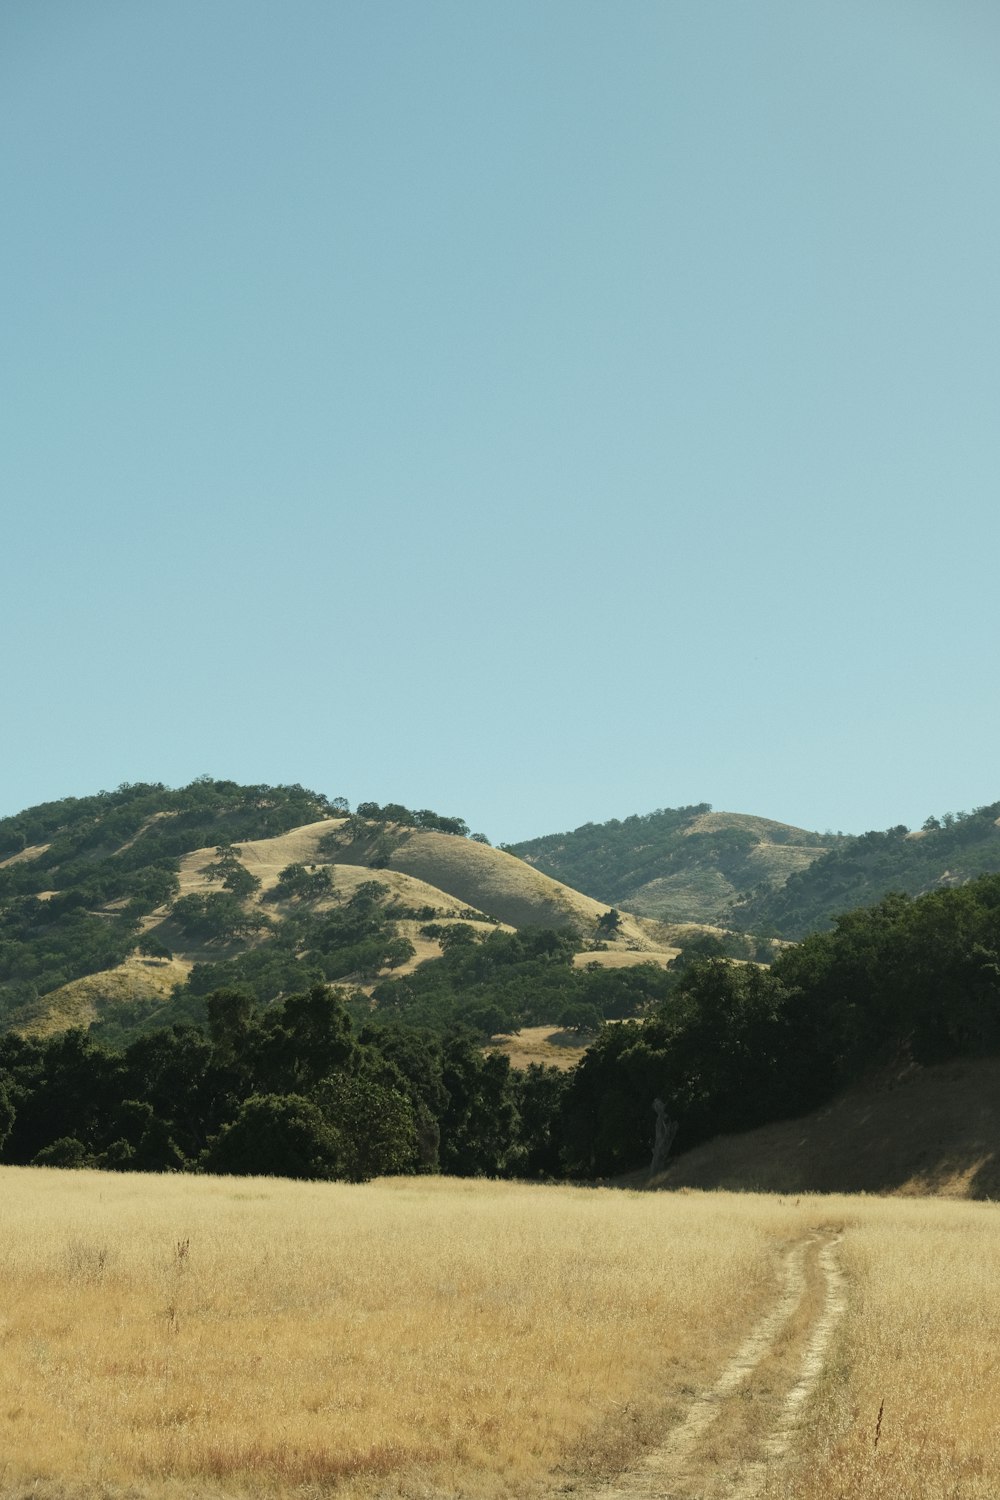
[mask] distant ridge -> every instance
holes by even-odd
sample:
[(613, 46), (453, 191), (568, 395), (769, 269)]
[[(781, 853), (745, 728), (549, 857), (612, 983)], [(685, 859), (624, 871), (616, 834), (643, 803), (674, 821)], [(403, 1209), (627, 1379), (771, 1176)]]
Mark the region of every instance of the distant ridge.
[(911, 831), (902, 825), (841, 840), (806, 868), (791, 873), (782, 886), (748, 892), (735, 903), (730, 913), (731, 924), (746, 930), (775, 932), (794, 941), (829, 925), (840, 912), (874, 904), (892, 890), (916, 896), (932, 890), (959, 886), (980, 875), (1000, 872), (1000, 801), (969, 812), (928, 818), (920, 830)]
[(518, 858), (596, 898), (658, 921), (729, 925), (734, 904), (757, 888), (780, 888), (792, 874), (806, 869), (840, 841), (840, 836), (819, 834), (753, 815), (713, 812), (709, 804), (704, 803), (595, 824), (588, 823), (570, 833), (551, 835), (507, 846)]
[(928, 818), (921, 829), (911, 831), (903, 825), (855, 836), (821, 834), (750, 815), (712, 812), (707, 804), (656, 811), (507, 846), (526, 862), (586, 893), (637, 914), (672, 923), (692, 921), (793, 941), (829, 926), (839, 913), (874, 903), (893, 890), (915, 896), (937, 888), (960, 885), (980, 875), (1000, 871), (1000, 802), (968, 812)]

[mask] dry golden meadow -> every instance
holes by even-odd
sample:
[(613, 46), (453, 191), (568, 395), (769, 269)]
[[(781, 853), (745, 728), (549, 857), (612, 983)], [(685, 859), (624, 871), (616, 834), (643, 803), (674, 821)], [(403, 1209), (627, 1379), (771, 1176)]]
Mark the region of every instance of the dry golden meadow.
[(637, 1192), (406, 1178), (361, 1186), (1, 1168), (0, 1219), (0, 1496), (98, 1500), (221, 1496), (454, 1497), (482, 1500), (569, 1492), (781, 1500), (994, 1500), (1000, 1489), (997, 1387), (1000, 1364), (1000, 1211), (994, 1205), (930, 1200)]

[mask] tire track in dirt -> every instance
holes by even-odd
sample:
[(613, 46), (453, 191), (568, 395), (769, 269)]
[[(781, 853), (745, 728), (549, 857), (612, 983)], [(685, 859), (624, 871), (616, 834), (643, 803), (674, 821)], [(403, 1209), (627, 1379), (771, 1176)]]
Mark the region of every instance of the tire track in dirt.
[(817, 1260), (824, 1283), (823, 1302), (819, 1317), (812, 1326), (802, 1356), (799, 1377), (786, 1394), (776, 1421), (764, 1442), (764, 1452), (761, 1458), (747, 1465), (723, 1492), (725, 1500), (756, 1500), (770, 1471), (784, 1460), (791, 1446), (802, 1418), (804, 1408), (823, 1371), (835, 1331), (846, 1310), (846, 1281), (836, 1256), (836, 1247), (842, 1238), (840, 1233), (822, 1243)]
[[(783, 1460), (794, 1438), (805, 1404), (823, 1370), (833, 1335), (846, 1307), (845, 1284), (834, 1250), (841, 1237), (814, 1233), (792, 1246), (783, 1259), (781, 1292), (771, 1310), (759, 1320), (712, 1387), (693, 1400), (683, 1418), (662, 1445), (646, 1454), (635, 1466), (617, 1476), (612, 1483), (579, 1490), (588, 1500), (699, 1500), (710, 1493), (718, 1500), (755, 1500), (771, 1468)], [(823, 1283), (820, 1313), (795, 1340), (796, 1365), (794, 1381), (787, 1389), (764, 1438), (756, 1443), (760, 1454), (724, 1478), (717, 1455), (700, 1451), (717, 1419), (740, 1399), (739, 1393), (765, 1360), (775, 1354), (776, 1347), (818, 1279)]]

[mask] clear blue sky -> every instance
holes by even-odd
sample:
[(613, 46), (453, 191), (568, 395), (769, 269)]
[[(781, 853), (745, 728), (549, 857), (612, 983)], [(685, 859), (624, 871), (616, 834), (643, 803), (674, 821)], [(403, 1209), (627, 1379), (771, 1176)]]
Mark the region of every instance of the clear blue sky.
[(453, 0), (5, 0), (0, 10), (0, 494), (3, 498), (1, 811), (136, 780), (298, 781), (328, 794), (433, 807), (504, 841), (691, 801), (854, 833), (1000, 799), (1000, 589), (1000, 11), (992, 0), (717, 0)]

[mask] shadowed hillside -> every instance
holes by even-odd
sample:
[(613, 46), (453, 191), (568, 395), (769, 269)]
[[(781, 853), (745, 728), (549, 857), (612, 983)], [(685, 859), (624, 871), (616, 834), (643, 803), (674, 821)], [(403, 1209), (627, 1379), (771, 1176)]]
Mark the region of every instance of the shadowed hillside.
[(679, 1156), (670, 1168), (648, 1185), (673, 1189), (684, 1187), (789, 1193), (821, 1192), (931, 1194), (992, 1199), (1000, 1195), (1000, 1058), (979, 1058), (885, 1074), (856, 1086), (829, 1104), (801, 1118), (774, 1123), (738, 1135), (720, 1136)]

